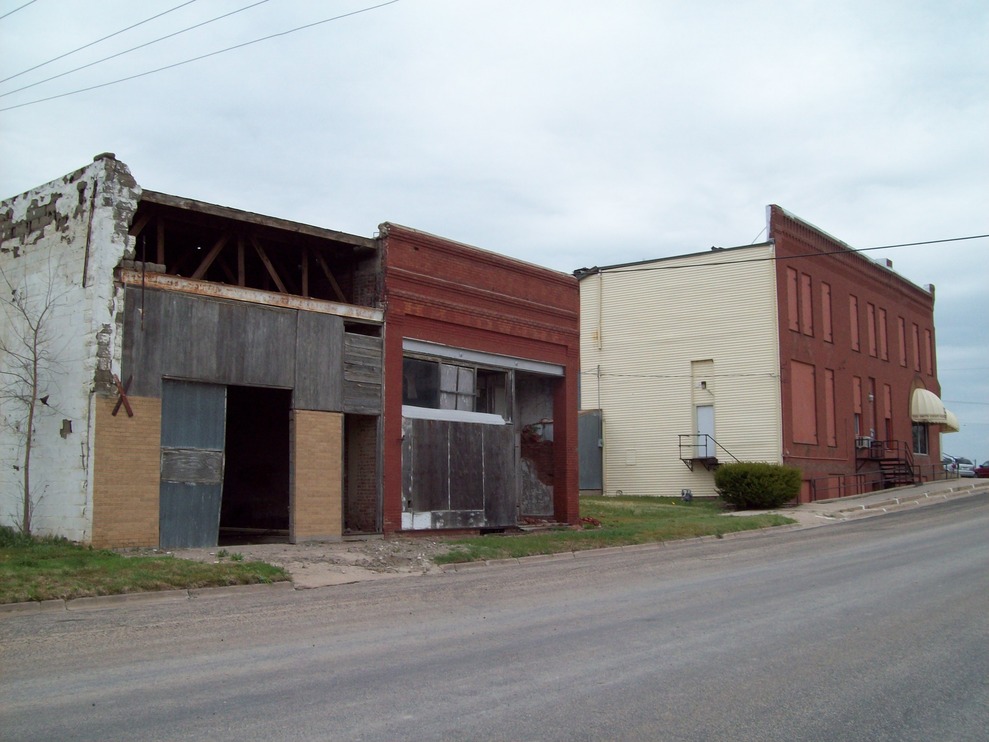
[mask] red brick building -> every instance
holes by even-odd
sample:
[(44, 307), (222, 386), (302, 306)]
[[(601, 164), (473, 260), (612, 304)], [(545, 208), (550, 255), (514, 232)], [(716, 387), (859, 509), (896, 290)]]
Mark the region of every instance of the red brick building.
[(776, 205), (768, 207), (769, 236), (775, 245), (782, 404), (783, 462), (801, 468), (805, 481), (804, 498), (824, 498), (853, 493), (876, 481), (889, 485), (940, 475), (940, 431), (955, 427), (953, 416), (940, 405), (934, 334), (934, 287), (921, 288), (890, 270), (893, 264), (873, 261)]
[(385, 327), (382, 469), (383, 532), (438, 529), (501, 529), (531, 518), (573, 523), (578, 519), (576, 421), (579, 347), (579, 303), (577, 283), (573, 277), (394, 224), (384, 224), (380, 236)]

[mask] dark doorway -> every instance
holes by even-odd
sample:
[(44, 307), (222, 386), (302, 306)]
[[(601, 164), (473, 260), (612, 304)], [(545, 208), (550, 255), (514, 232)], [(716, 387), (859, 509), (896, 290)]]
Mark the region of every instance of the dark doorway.
[(289, 525), (289, 414), (291, 403), (291, 390), (254, 387), (228, 386), (227, 391), (227, 416), (225, 450), (225, 466), (220, 521), (220, 544), (235, 544), (288, 541)]
[(344, 418), (344, 478), (344, 533), (349, 534), (359, 534), (380, 533), (379, 502), (377, 465), (378, 455), (378, 416), (346, 414)]

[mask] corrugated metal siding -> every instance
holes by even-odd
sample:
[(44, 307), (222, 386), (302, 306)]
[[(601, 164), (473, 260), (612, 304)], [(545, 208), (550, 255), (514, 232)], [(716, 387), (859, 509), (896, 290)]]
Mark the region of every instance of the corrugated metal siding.
[[(660, 270), (608, 271), (581, 280), (582, 323), (581, 334), (581, 408), (602, 408), (604, 421), (604, 487), (607, 494), (679, 495), (682, 488), (690, 487), (696, 495), (714, 495), (713, 474), (698, 466), (691, 473), (680, 459), (677, 435), (695, 432), (694, 404), (714, 402), (717, 441), (741, 460), (781, 462), (779, 369), (775, 272), (772, 260), (726, 265), (711, 264), (772, 257), (772, 247), (763, 245), (742, 250), (722, 251), (656, 262)], [(692, 361), (713, 361), (714, 377), (708, 380), (706, 398), (699, 400), (692, 387)], [(718, 459), (731, 460), (721, 450)]]

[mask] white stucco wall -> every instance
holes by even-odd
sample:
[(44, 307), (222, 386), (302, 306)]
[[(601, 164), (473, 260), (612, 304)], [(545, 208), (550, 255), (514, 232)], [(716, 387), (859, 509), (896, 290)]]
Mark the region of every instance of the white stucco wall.
[[(133, 246), (127, 233), (141, 192), (126, 166), (107, 153), (97, 157), (91, 165), (0, 203), (0, 312), (0, 336), (8, 346), (19, 344), (25, 333), (23, 324), (9, 306), (10, 286), (27, 296), (34, 315), (47, 304), (51, 308), (46, 347), (54, 362), (41, 374), (42, 387), (39, 396), (48, 396), (47, 405), (38, 405), (34, 427), (31, 472), (33, 499), (32, 530), (39, 534), (59, 534), (76, 541), (88, 542), (92, 534), (92, 480), (93, 396), (98, 386), (105, 391), (112, 373), (119, 374), (121, 351), (118, 318), (122, 316), (122, 296), (114, 286), (113, 269)], [(23, 484), (22, 475), (25, 409), (11, 399), (0, 400), (0, 524), (16, 525), (20, 519)], [(0, 353), (0, 371), (11, 371), (12, 358)]]

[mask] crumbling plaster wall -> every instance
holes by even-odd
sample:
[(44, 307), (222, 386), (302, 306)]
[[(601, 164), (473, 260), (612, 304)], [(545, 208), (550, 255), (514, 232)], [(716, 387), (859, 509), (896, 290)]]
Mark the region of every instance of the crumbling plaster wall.
[[(94, 430), (93, 404), (95, 392), (112, 393), (112, 375), (120, 370), (123, 292), (114, 285), (113, 271), (123, 257), (133, 257), (133, 244), (128, 232), (141, 192), (126, 166), (109, 153), (97, 156), (91, 165), (0, 203), (0, 287), (0, 303), (7, 311), (0, 328), (4, 342), (16, 344), (25, 333), (21, 323), (9, 313), (10, 285), (30, 297), (35, 307), (50, 305), (49, 348), (55, 365), (44, 375), (41, 395), (47, 395), (47, 404), (39, 405), (34, 428), (31, 474), (34, 505), (32, 516), (34, 533), (60, 535), (83, 543), (92, 539), (92, 471), (91, 448)], [(0, 410), (0, 523), (15, 525), (19, 523), (23, 490), (22, 471), (25, 421), (17, 404), (5, 399)]]

